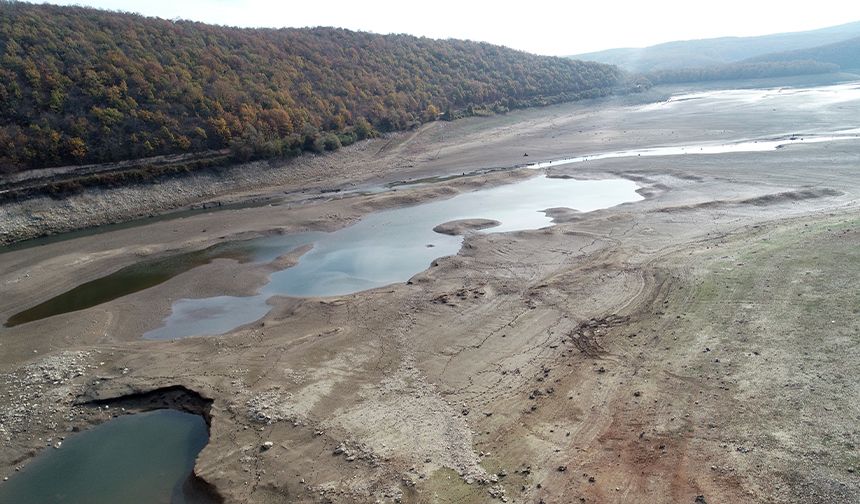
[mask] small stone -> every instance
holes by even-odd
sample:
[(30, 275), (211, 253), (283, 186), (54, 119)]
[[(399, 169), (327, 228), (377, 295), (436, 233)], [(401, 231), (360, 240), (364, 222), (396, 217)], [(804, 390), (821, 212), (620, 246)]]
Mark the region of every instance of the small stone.
[(266, 451), (270, 449), (274, 446), (274, 443), (270, 441), (267, 441), (263, 443), (260, 448), (261, 451)]

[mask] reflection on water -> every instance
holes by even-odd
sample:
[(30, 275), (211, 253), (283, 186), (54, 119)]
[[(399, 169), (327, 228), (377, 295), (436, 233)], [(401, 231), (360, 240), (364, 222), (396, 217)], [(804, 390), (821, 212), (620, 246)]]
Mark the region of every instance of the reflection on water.
[(196, 457), (208, 441), (207, 427), (201, 416), (170, 410), (161, 410), (153, 412), (119, 417), (82, 433), (69, 437), (59, 449), (48, 448), (7, 481), (0, 484), (0, 503), (10, 503), (129, 504), (189, 504), (183, 492), (183, 485), (191, 474)]
[(171, 315), (166, 318), (164, 326), (143, 335), (152, 339), (170, 339), (202, 334), (221, 334), (259, 319), (269, 311), (268, 298), (279, 295), (302, 297), (343, 295), (403, 281), (428, 267), (435, 258), (457, 253), (463, 237), (439, 234), (432, 230), (436, 225), (453, 220), (476, 218), (498, 220), (501, 224), (484, 232), (505, 232), (540, 228), (551, 224), (551, 219), (542, 211), (550, 208), (565, 207), (586, 212), (642, 199), (634, 182), (627, 180), (583, 180), (556, 179), (539, 176), (521, 182), (463, 194), (448, 199), (373, 213), (353, 225), (317, 238), (312, 249), (301, 257), (296, 265), (273, 274), (269, 282), (256, 296), (244, 297), (221, 296), (203, 299), (183, 299), (174, 303)]
[(290, 235), (266, 237), (252, 240), (225, 242), (202, 250), (183, 253), (145, 261), (125, 267), (111, 274), (83, 284), (12, 316), (4, 324), (7, 328), (61, 314), (90, 308), (162, 283), (182, 273), (220, 258), (229, 258), (244, 262), (248, 261), (267, 262), (312, 240), (318, 234), (314, 233), (301, 233)]

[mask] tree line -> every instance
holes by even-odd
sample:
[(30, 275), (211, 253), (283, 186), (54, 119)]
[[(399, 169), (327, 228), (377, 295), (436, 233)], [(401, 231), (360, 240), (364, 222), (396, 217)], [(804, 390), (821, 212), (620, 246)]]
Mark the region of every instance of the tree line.
[(602, 96), (623, 84), (624, 76), (616, 67), (553, 57), (538, 56), (491, 44), (457, 40), (435, 40), (404, 35), (379, 35), (332, 28), (294, 29), (241, 29), (91, 9), (0, 1), (0, 171), (7, 173), (60, 165), (97, 163), (226, 148), (239, 160), (328, 151), (381, 132), (407, 129), (427, 121), (490, 110), (502, 111), (514, 108)]

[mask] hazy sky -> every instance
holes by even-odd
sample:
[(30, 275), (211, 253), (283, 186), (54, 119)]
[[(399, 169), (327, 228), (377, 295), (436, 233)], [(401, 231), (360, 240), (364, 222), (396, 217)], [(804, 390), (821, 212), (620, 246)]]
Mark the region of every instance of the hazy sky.
[(860, 2), (841, 0), (794, 1), (790, 0), (641, 0), (635, 1), (589, 0), (548, 1), (544, 0), (508, 1), (433, 0), (427, 1), (341, 0), (50, 0), (55, 4), (79, 4), (115, 10), (130, 11), (169, 19), (178, 18), (235, 26), (272, 27), (334, 26), (380, 33), (405, 33), (436, 38), (460, 38), (485, 41), (541, 54), (566, 55), (615, 47), (640, 47), (667, 41), (725, 36), (742, 36), (811, 29), (860, 20)]

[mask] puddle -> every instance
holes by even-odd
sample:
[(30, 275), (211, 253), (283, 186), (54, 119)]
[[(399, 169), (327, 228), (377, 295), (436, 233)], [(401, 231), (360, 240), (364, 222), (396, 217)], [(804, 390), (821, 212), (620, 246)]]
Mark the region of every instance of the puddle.
[(118, 417), (84, 432), (70, 436), (59, 449), (47, 448), (22, 469), (0, 485), (0, 502), (7, 503), (170, 504), (192, 504), (182, 489), (191, 474), (196, 457), (208, 441), (207, 427), (202, 417), (172, 410), (159, 410), (152, 412)]
[(171, 315), (165, 318), (164, 326), (144, 334), (147, 339), (171, 339), (197, 335), (221, 334), (261, 318), (271, 309), (267, 302), (273, 296), (309, 297), (343, 295), (405, 281), (430, 265), (436, 258), (456, 254), (462, 243), (462, 237), (439, 234), (432, 229), (439, 224), (460, 219), (490, 219), (499, 221), (500, 225), (481, 232), (505, 232), (534, 229), (551, 225), (552, 221), (543, 211), (550, 208), (564, 207), (586, 212), (641, 200), (634, 182), (627, 180), (585, 180), (557, 179), (539, 176), (527, 180), (494, 188), (461, 194), (449, 199), (372, 213), (353, 225), (319, 237), (311, 250), (302, 256), (296, 265), (272, 274), (269, 281), (256, 296), (243, 297), (223, 296), (201, 299), (182, 299), (173, 304)]
[(4, 324), (7, 328), (61, 314), (87, 309), (160, 284), (182, 273), (220, 258), (228, 258), (243, 262), (267, 262), (314, 239), (316, 233), (300, 233), (291, 235), (266, 237), (252, 240), (225, 242), (202, 250), (177, 254), (141, 262), (123, 268), (111, 274), (83, 284), (12, 316)]

